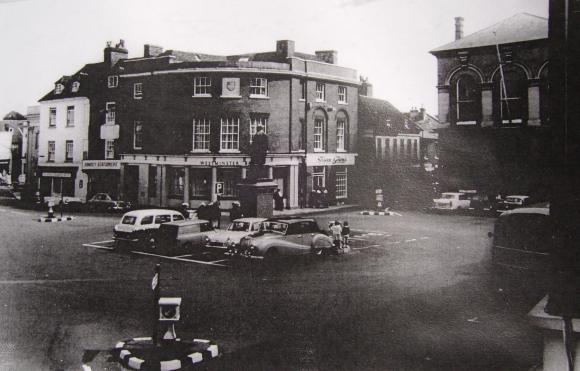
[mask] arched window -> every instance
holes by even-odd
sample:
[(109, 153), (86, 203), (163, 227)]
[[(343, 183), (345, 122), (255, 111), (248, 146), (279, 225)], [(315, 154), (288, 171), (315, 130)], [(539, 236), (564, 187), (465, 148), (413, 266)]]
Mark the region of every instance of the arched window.
[(348, 149), (348, 135), (349, 131), (348, 122), (348, 118), (344, 112), (341, 111), (336, 114), (336, 148), (337, 152), (346, 152)]
[(528, 96), (527, 92), (528, 86), (526, 74), (521, 69), (514, 67), (504, 67), (502, 72), (501, 70), (497, 71), (494, 77), (494, 114), (496, 121), (501, 125), (518, 125), (524, 123), (527, 119)]
[(456, 124), (462, 125), (475, 124), (481, 121), (481, 88), (479, 83), (473, 75), (466, 74), (462, 74), (455, 80), (454, 91), (455, 110), (453, 112)]

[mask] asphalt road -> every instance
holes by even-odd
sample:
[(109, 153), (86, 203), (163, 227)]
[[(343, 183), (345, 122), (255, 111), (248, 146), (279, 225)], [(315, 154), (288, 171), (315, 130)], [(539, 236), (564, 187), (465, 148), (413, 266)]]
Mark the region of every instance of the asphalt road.
[(398, 216), (362, 216), (352, 212), (316, 216), (322, 226), (335, 219), (348, 220), (353, 230), (352, 254), (289, 260), (270, 266), (256, 262), (238, 262), (216, 257), (174, 259), (115, 252), (106, 249), (118, 216), (81, 214), (71, 221), (51, 224), (36, 222), (39, 212), (0, 206), (0, 370), (79, 370), (84, 363), (94, 369), (116, 370), (121, 368), (109, 359), (108, 352), (119, 340), (150, 335), (152, 331), (153, 303), (151, 284), (155, 263), (162, 266), (162, 295), (183, 297), (182, 318), (176, 329), (181, 339), (204, 338), (217, 342), (223, 354), (220, 359), (207, 363), (202, 369), (223, 370), (526, 370), (541, 361), (541, 336), (527, 322), (525, 315), (544, 293), (542, 285), (522, 275), (499, 275), (490, 269), (488, 233), (495, 219), (465, 216), (435, 215), (408, 212)]

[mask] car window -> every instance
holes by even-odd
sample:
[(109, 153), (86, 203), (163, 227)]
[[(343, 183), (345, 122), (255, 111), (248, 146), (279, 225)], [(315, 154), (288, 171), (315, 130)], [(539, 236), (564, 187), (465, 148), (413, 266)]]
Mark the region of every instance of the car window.
[(288, 224), (279, 222), (271, 221), (267, 222), (263, 222), (262, 224), (262, 228), (264, 232), (271, 232), (279, 234), (285, 234), (288, 228)]
[(209, 223), (204, 223), (200, 224), (200, 230), (201, 232), (205, 232), (214, 230), (212, 225)]
[(130, 225), (134, 225), (136, 221), (137, 218), (134, 216), (124, 216), (121, 223), (123, 224)]
[(319, 230), (318, 226), (315, 222), (311, 221), (306, 221), (301, 223), (302, 225), (303, 233), (315, 233), (319, 232)]
[(467, 195), (459, 195), (459, 200), (468, 200), (471, 198)]
[(233, 222), (228, 229), (228, 230), (235, 231), (248, 231), (249, 225), (250, 224), (246, 222), (236, 221), (237, 222)]
[(180, 214), (176, 214), (174, 215), (173, 216), (173, 220), (175, 221), (184, 220), (184, 217)]
[(170, 215), (164, 214), (166, 215), (156, 215), (155, 218), (155, 224), (160, 224), (168, 222), (172, 221), (171, 220), (171, 215)]
[(449, 194), (443, 194), (441, 198), (446, 199), (454, 199), (455, 197), (455, 195)]
[(146, 215), (148, 216), (144, 216), (141, 220), (141, 225), (153, 224), (153, 216), (151, 215)]
[(251, 231), (256, 231), (260, 229), (260, 224), (262, 223), (258, 222), (255, 222), (257, 223), (253, 223), (252, 226)]

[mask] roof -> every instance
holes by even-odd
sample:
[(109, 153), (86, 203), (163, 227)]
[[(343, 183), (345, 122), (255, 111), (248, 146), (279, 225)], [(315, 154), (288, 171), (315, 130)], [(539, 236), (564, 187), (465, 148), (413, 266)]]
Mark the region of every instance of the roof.
[(169, 209), (141, 209), (139, 210), (134, 210), (126, 213), (124, 216), (139, 216), (155, 214), (156, 215), (165, 213), (180, 214), (178, 211)]
[[(103, 63), (93, 63), (91, 64), (87, 64), (71, 76), (63, 76), (54, 83), (57, 84), (61, 84), (65, 87), (60, 94), (56, 94), (54, 89), (51, 89), (46, 95), (39, 99), (39, 102), (55, 99), (60, 99), (80, 97), (88, 97), (90, 86), (89, 80), (94, 81), (99, 78), (99, 75), (105, 73), (106, 69)], [(72, 86), (74, 82), (79, 82), (78, 91), (74, 92), (72, 90)]]
[(514, 15), (491, 26), (464, 37), (431, 50), (430, 53), (434, 53), (450, 50), (473, 48), (501, 44), (505, 44), (535, 40), (548, 39), (548, 19), (527, 13), (520, 13)]
[(23, 120), (27, 120), (27, 118), (21, 114), (15, 111), (11, 111), (5, 116), (4, 116), (3, 120), (16, 120), (20, 121)]
[(403, 114), (393, 105), (389, 102), (385, 100), (359, 95), (359, 102), (358, 106), (359, 114), (358, 118), (359, 126), (362, 130), (373, 130), (375, 134), (379, 135), (394, 134), (404, 131), (404, 121)]
[(266, 220), (266, 218), (250, 217), (247, 217), (243, 218), (239, 218), (234, 220), (234, 222), (249, 222), (247, 223), (261, 222)]

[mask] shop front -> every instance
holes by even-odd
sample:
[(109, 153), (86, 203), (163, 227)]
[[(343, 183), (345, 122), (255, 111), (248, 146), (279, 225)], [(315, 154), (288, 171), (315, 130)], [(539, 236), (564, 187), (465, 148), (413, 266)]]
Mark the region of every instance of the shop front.
[(58, 198), (65, 197), (70, 201), (86, 203), (86, 177), (79, 173), (79, 166), (39, 166), (38, 173), (39, 190), (41, 198), (50, 197)]
[(306, 155), (306, 184), (304, 185), (306, 189), (306, 204), (311, 207), (323, 207), (327, 206), (347, 203), (349, 199), (349, 173), (354, 174), (353, 168), (355, 164), (356, 154), (350, 153), (314, 153)]
[(117, 199), (120, 193), (120, 172), (121, 164), (119, 160), (84, 160), (82, 163), (82, 171), (87, 174), (88, 179), (87, 190), (87, 198), (90, 199), (95, 193), (108, 193), (113, 199)]

